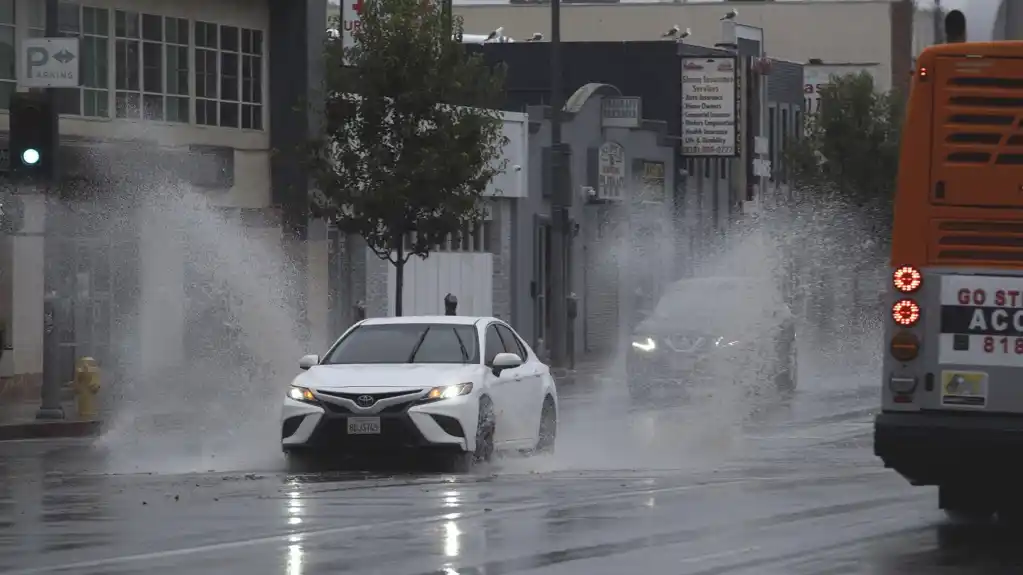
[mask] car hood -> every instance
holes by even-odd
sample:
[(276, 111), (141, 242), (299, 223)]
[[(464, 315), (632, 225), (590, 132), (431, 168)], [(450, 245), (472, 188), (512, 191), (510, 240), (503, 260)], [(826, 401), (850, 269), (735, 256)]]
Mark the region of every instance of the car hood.
[(437, 386), (450, 385), (474, 381), (483, 367), (479, 365), (438, 364), (408, 364), (386, 365), (351, 364), (349, 365), (318, 365), (299, 375), (293, 380), (292, 385), (314, 389), (366, 391), (371, 388), (418, 389)]

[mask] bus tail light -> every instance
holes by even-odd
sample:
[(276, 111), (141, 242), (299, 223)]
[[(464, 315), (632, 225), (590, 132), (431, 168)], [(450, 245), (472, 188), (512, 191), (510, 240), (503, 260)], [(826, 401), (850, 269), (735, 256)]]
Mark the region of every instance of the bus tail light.
[(919, 270), (911, 266), (902, 266), (895, 270), (893, 274), (893, 284), (896, 290), (905, 293), (911, 293), (919, 289), (922, 283), (922, 275)]
[(896, 359), (902, 362), (910, 361), (918, 357), (920, 346), (920, 341), (916, 335), (907, 331), (900, 331), (893, 336), (890, 343), (890, 354)]
[(899, 325), (906, 327), (916, 324), (920, 317), (921, 313), (919, 305), (914, 301), (910, 299), (903, 299), (896, 302), (892, 308), (892, 316), (894, 321)]

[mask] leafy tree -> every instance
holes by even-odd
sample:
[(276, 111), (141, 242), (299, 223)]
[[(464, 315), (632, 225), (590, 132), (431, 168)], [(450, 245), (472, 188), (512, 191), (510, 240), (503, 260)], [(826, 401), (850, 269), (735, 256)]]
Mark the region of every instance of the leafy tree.
[(361, 236), (373, 252), (396, 267), (395, 312), (401, 315), (405, 263), (413, 256), (426, 258), (440, 242), (467, 232), (481, 221), (483, 193), (494, 176), (505, 168), (498, 160), (506, 141), (499, 107), (502, 101), (504, 70), (487, 68), (479, 56), (469, 56), (456, 38), (461, 36), (461, 18), (453, 21), (431, 0), (374, 0), (364, 4), (354, 46), (346, 49), (335, 34), (326, 43), (325, 128), (313, 154), (313, 171), (318, 190), (313, 197), (314, 209), (344, 232)]
[(880, 93), (876, 91), (872, 76), (866, 72), (833, 77), (830, 84), (822, 90), (819, 112), (807, 116), (807, 132), (787, 143), (786, 159), (794, 184), (800, 189), (827, 195), (838, 194), (840, 199), (871, 212), (884, 220), (890, 213), (898, 165), (899, 144), (903, 107), (903, 96), (896, 92)]

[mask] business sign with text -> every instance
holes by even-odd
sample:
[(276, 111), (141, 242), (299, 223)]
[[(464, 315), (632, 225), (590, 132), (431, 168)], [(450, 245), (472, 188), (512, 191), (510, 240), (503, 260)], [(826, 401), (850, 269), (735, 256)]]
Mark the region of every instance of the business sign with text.
[(682, 63), (682, 123), (681, 130), (683, 154), (688, 156), (723, 157), (734, 157), (738, 155), (740, 133), (738, 124), (739, 118), (737, 70), (736, 58), (683, 58)]

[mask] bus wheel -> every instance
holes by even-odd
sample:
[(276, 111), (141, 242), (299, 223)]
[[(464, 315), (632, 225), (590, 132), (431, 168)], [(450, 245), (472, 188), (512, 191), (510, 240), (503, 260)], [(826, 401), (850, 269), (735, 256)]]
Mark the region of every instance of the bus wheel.
[(988, 521), (995, 512), (995, 506), (987, 494), (974, 488), (957, 485), (940, 485), (939, 490), (939, 506), (953, 522), (981, 522)]

